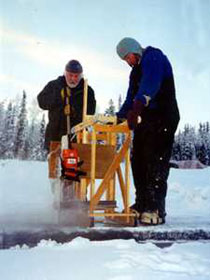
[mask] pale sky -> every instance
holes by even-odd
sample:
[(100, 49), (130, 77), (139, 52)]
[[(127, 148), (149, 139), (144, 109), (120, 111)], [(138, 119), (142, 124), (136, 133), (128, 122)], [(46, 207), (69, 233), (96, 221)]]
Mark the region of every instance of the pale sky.
[(210, 0), (131, 0), (127, 1), (121, 0), (39, 0), (0, 0), (0, 33), (1, 37), (0, 48), (1, 53), (0, 60), (0, 101), (14, 98), (25, 89), (29, 98), (33, 100), (48, 82), (63, 74), (65, 64), (72, 59), (78, 59), (83, 66), (85, 76), (94, 90), (99, 108), (102, 113), (108, 105), (108, 101), (112, 98), (117, 106), (118, 95), (126, 96), (130, 68), (116, 55), (116, 44), (124, 37), (132, 37), (138, 40), (144, 48), (150, 45), (162, 49), (171, 62), (175, 77), (177, 97), (181, 115), (180, 127), (187, 123), (196, 125), (200, 122), (210, 121), (210, 57), (209, 53), (210, 39), (210, 27), (209, 23), (210, 7)]

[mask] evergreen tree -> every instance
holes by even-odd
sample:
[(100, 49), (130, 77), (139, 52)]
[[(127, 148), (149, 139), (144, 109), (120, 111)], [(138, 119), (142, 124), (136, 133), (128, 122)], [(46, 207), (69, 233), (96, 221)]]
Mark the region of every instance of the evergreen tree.
[(196, 158), (195, 145), (195, 129), (189, 125), (186, 125), (184, 128), (183, 136), (182, 151), (182, 159), (185, 160), (192, 160)]
[(122, 98), (120, 93), (118, 100), (118, 111), (119, 111), (122, 105)]
[(109, 102), (109, 106), (105, 111), (105, 115), (108, 116), (114, 116), (116, 111), (115, 108), (114, 103), (112, 99), (110, 99)]
[(26, 159), (26, 154), (27, 154), (25, 149), (28, 148), (28, 144), (26, 141), (27, 125), (28, 121), (27, 120), (26, 101), (26, 93), (24, 90), (20, 106), (19, 115), (17, 125), (17, 129), (14, 147), (14, 151), (15, 157), (22, 159)]
[(1, 131), (3, 126), (4, 120), (5, 111), (4, 106), (4, 102), (0, 102), (0, 133)]
[(177, 161), (181, 160), (181, 148), (180, 143), (179, 143), (175, 140), (174, 144), (173, 145), (172, 153), (171, 157), (172, 159)]
[(4, 142), (3, 140), (4, 146), (4, 158), (10, 158), (10, 159), (14, 157), (14, 148), (15, 130), (15, 117), (13, 107), (11, 102), (9, 102), (5, 116), (4, 136)]
[(47, 153), (44, 146), (45, 138), (45, 126), (46, 128), (45, 118), (44, 113), (39, 127), (38, 133), (39, 131), (36, 146), (36, 160), (38, 160), (42, 161), (46, 160), (46, 157)]
[(195, 128), (194, 128), (188, 125), (185, 126), (183, 131), (179, 131), (178, 135), (176, 135), (175, 140), (173, 147), (172, 154), (172, 159), (179, 160), (190, 160), (197, 159), (206, 165), (210, 165), (210, 133), (209, 122), (205, 122), (207, 123), (200, 123), (197, 131), (196, 133)]
[(0, 158), (2, 158), (4, 153), (4, 139), (3, 141), (4, 135), (4, 121), (5, 113), (4, 106), (4, 102), (0, 102)]
[(35, 151), (36, 145), (36, 139), (37, 137), (36, 132), (36, 128), (35, 119), (33, 118), (29, 127), (28, 140), (28, 159), (32, 160), (36, 160), (36, 155)]
[(210, 139), (209, 126), (208, 122), (204, 124), (201, 123), (199, 124), (199, 128), (197, 138), (196, 153), (197, 157), (203, 164), (208, 165), (209, 165), (210, 157), (209, 149), (210, 145)]

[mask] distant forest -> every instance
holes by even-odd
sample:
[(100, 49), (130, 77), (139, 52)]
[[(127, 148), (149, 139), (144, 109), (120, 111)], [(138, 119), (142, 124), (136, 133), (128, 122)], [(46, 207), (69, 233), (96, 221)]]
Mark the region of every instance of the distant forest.
[[(27, 95), (24, 90), (21, 98), (15, 101), (7, 102), (7, 106), (3, 100), (0, 104), (0, 159), (11, 159), (34, 160), (45, 161), (47, 153), (44, 147), (44, 139), (46, 124), (44, 112), (40, 118), (37, 113), (31, 114), (31, 110), (27, 105)], [(198, 129), (188, 124), (186, 124), (183, 130), (179, 130), (176, 135), (172, 155), (172, 160), (193, 160), (197, 159), (205, 165), (210, 165), (210, 126), (209, 121), (204, 123), (200, 123)], [(116, 108), (112, 99), (108, 102), (108, 106), (104, 113), (107, 115), (114, 115), (116, 112)], [(121, 95), (119, 95), (117, 110), (121, 107), (122, 102)], [(119, 145), (122, 140), (119, 136)]]

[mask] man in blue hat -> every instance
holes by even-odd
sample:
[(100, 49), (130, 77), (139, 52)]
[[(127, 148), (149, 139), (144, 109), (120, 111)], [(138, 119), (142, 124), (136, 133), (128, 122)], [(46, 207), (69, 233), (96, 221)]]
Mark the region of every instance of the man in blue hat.
[[(48, 110), (49, 114), (49, 122), (46, 129), (45, 138), (45, 146), (48, 151), (49, 149), (49, 145), (50, 141), (60, 141), (62, 136), (67, 133), (67, 128), (66, 115), (70, 113), (71, 127), (72, 127), (81, 122), (82, 122), (83, 104), (84, 81), (83, 74), (83, 70), (82, 66), (79, 61), (75, 60), (70, 60), (65, 67), (64, 75), (59, 77), (55, 80), (49, 82), (39, 94), (37, 98), (40, 107), (45, 110)], [(92, 115), (95, 113), (96, 103), (94, 92), (92, 88), (89, 85), (88, 88), (87, 114)], [(66, 94), (69, 94), (70, 106), (65, 104), (65, 98)]]
[(174, 139), (174, 135), (180, 118), (175, 93), (175, 88), (173, 74), (171, 65), (168, 59), (161, 50), (150, 46), (144, 49), (139, 42), (132, 38), (126, 37), (119, 42), (117, 46), (117, 53), (131, 68), (129, 85), (126, 98), (120, 110), (117, 114), (118, 119), (127, 119), (129, 128), (134, 131), (133, 145), (131, 162), (134, 181), (136, 192), (136, 199), (135, 204), (131, 206), (131, 209), (139, 213), (140, 223), (148, 225), (156, 225), (164, 223), (166, 214), (165, 209), (165, 201), (167, 190), (167, 181), (169, 173), (169, 163)]

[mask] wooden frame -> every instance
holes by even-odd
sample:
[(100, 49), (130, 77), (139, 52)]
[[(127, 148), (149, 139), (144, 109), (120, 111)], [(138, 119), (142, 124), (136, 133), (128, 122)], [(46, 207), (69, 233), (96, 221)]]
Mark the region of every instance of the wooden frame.
[[(131, 133), (127, 125), (127, 122), (117, 125), (116, 122), (116, 117), (100, 115), (92, 116), (86, 115), (87, 107), (87, 82), (86, 80), (84, 89), (83, 116), (83, 122), (74, 127), (72, 131), (76, 134), (77, 142), (72, 145), (79, 150), (78, 151), (82, 161), (84, 158), (85, 163), (81, 170), (87, 171), (87, 175), (81, 179), (80, 183), (77, 183), (77, 199), (84, 202), (85, 201), (88, 205), (87, 209), (89, 218), (93, 219), (97, 217), (101, 217), (126, 225), (134, 225), (136, 214), (130, 212), (129, 203), (130, 205), (130, 182), (129, 178), (130, 166), (130, 155)], [(116, 179), (118, 178), (124, 210), (121, 213), (116, 211)], [(59, 143), (55, 144), (55, 142), (50, 144), (52, 149), (50, 160), (53, 167), (55, 170), (56, 160), (56, 154), (59, 155)], [(117, 134), (124, 134), (124, 141), (118, 152), (117, 150)], [(59, 177), (59, 174), (55, 175), (56, 171), (50, 171), (49, 176)], [(123, 161), (125, 166), (125, 171), (122, 173), (121, 164)], [(96, 180), (101, 179), (100, 185), (96, 188)], [(90, 196), (88, 203), (86, 196), (88, 189)]]

